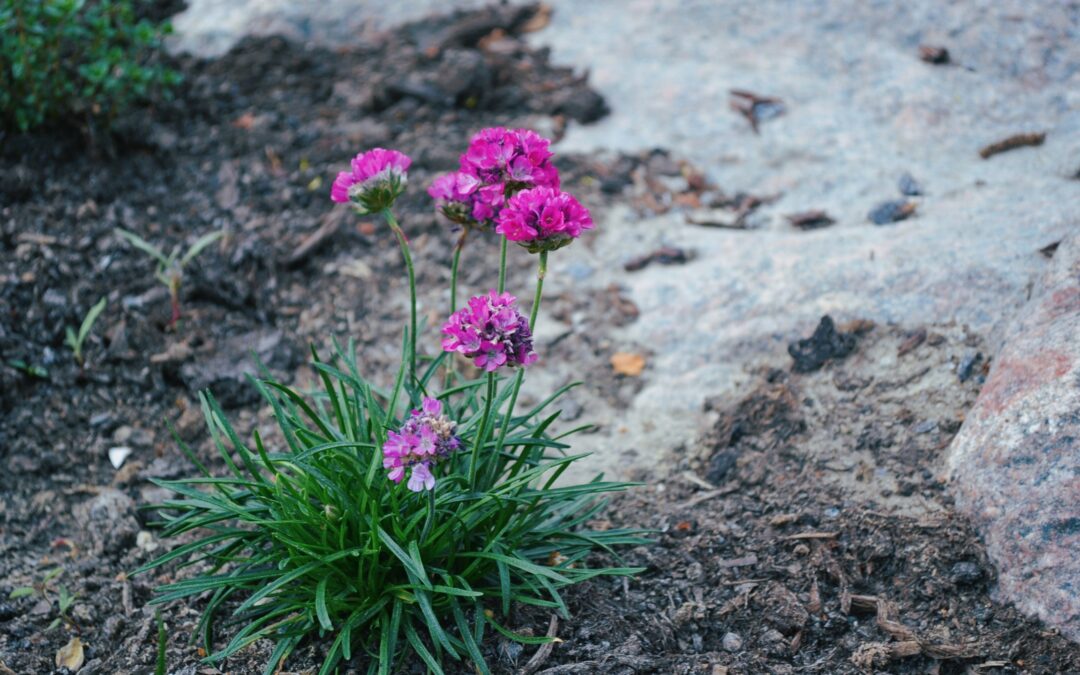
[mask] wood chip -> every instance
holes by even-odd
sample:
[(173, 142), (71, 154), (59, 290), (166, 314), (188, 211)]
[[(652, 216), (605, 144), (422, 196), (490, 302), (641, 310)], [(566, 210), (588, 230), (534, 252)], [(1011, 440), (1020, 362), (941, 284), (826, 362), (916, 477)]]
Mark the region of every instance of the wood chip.
[(638, 353), (622, 352), (617, 352), (611, 356), (610, 360), (612, 367), (616, 374), (635, 377), (641, 375), (646, 365), (646, 361), (644, 356)]
[(751, 554), (743, 557), (717, 561), (716, 566), (720, 569), (725, 569), (749, 566), (752, 566), (758, 564), (758, 559), (756, 555)]
[(980, 150), (979, 154), (983, 159), (987, 159), (995, 155), (1012, 150), (1017, 148), (1042, 145), (1046, 136), (1046, 132), (1037, 132), (1035, 133), (1021, 133), (1010, 136), (1000, 141), (988, 145)]
[(782, 537), (782, 539), (787, 540), (825, 539), (830, 539), (838, 537), (838, 532), (829, 532), (813, 531), (802, 533)]

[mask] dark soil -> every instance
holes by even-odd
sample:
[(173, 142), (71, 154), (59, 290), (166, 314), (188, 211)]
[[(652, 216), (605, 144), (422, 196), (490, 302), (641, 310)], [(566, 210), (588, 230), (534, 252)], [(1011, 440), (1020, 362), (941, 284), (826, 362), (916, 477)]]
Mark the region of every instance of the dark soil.
[[(54, 654), (75, 634), (87, 645), (85, 673), (152, 673), (158, 633), (149, 602), (156, 579), (125, 574), (162, 551), (141, 508), (168, 496), (148, 480), (191, 474), (164, 421), (213, 464), (195, 393), (213, 388), (243, 431), (268, 421), (244, 379), (255, 353), (278, 377), (302, 386), (312, 377), (303, 365), (309, 342), (325, 350), (331, 336), (356, 338), (370, 372), (390, 372), (405, 315), (401, 262), (386, 228), (328, 204), (329, 182), (358, 149), (380, 145), (402, 149), (415, 159), (399, 214), (411, 238), (429, 325), (444, 313), (450, 249), (458, 234), (437, 219), (423, 190), (437, 173), (453, 168), (471, 133), (487, 125), (528, 126), (556, 139), (568, 123), (593, 121), (607, 112), (602, 99), (580, 78), (519, 39), (536, 8), (502, 8), (423, 20), (353, 48), (330, 51), (273, 38), (247, 39), (220, 60), (175, 59), (186, 80), (175, 101), (134, 111), (118, 122), (112, 141), (88, 149), (78, 129), (5, 139), (0, 161), (0, 673), (54, 673)], [(919, 519), (875, 511), (809, 474), (795, 447), (816, 427), (800, 408), (800, 377), (772, 376), (741, 405), (719, 406), (722, 426), (682, 462), (720, 487), (675, 478), (618, 498), (609, 516), (613, 523), (657, 528), (657, 546), (627, 552), (627, 562), (649, 568), (635, 580), (591, 584), (572, 592), (574, 617), (556, 631), (565, 642), (532, 669), (552, 673), (947, 672), (1066, 672), (1080, 668), (1080, 651), (989, 598), (994, 574), (969, 527), (947, 511)], [(651, 185), (650, 173), (682, 170), (661, 151), (638, 157), (560, 159), (565, 180), (592, 208), (601, 209), (632, 183)], [(171, 327), (167, 291), (153, 278), (153, 263), (114, 235), (119, 226), (168, 248), (217, 229), (228, 234), (185, 271), (181, 323)], [(198, 604), (165, 606), (171, 673), (260, 673), (270, 649), (261, 642), (217, 670), (197, 663), (200, 655), (189, 639), (200, 609)], [(635, 321), (638, 309), (614, 287), (595, 297), (553, 298), (554, 314), (577, 312), (582, 301), (599, 305), (604, 326)], [(86, 363), (79, 367), (64, 344), (64, 335), (101, 296), (110, 301), (85, 347)], [(463, 291), (481, 289), (496, 244), (478, 238), (465, 249)], [(523, 668), (535, 652), (491, 640), (491, 661), (503, 673)], [(39, 582), (57, 566), (64, 571), (33, 597), (8, 600), (10, 590)], [(77, 597), (65, 621), (51, 630), (61, 585)], [(549, 617), (522, 612), (513, 623), (520, 630), (547, 631)], [(307, 673), (324, 645), (307, 645), (288, 668)], [(512, 255), (512, 279), (528, 276), (532, 260)], [(649, 192), (634, 205), (653, 212), (670, 206)], [(109, 461), (109, 449), (132, 450), (119, 471)], [(673, 201), (697, 207), (703, 185)], [(560, 348), (599, 350), (588, 337)], [(608, 373), (596, 386), (616, 390)]]

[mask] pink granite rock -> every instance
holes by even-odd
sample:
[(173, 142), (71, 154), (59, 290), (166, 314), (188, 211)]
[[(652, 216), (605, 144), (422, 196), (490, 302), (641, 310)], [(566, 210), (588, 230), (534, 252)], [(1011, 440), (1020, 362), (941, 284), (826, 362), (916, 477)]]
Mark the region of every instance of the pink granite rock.
[(949, 466), (959, 508), (973, 518), (999, 571), (998, 597), (1058, 628), (1069, 638), (1080, 642), (1080, 235), (1073, 235), (1059, 245), (1051, 265), (1012, 326), (1008, 329), (1002, 350), (993, 361), (988, 380), (950, 449)]

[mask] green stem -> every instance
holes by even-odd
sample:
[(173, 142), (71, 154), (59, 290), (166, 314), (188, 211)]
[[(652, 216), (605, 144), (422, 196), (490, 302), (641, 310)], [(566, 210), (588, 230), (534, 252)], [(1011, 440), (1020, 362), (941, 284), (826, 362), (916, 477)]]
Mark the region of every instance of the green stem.
[(506, 272), (507, 258), (508, 240), (506, 237), (502, 237), (500, 253), (500, 263), (498, 285), (497, 289), (500, 294), (504, 291), (505, 287)]
[(487, 391), (484, 410), (476, 435), (470, 459), (469, 474), (470, 489), (476, 489), (476, 479), (479, 466), (479, 454), (487, 434), (487, 427), (490, 419), (493, 400), (495, 396), (495, 372), (487, 372)]
[(410, 294), (410, 327), (408, 344), (409, 350), (409, 376), (408, 380), (410, 387), (416, 384), (417, 311), (415, 272), (407, 239), (389, 208), (383, 209), (382, 213), (397, 238), (405, 263), (407, 270)]
[[(524, 370), (519, 370), (516, 374), (508, 407), (503, 418), (496, 447), (500, 453), (508, 433), (510, 423), (523, 380)], [(537, 274), (537, 284), (529, 320), (530, 330), (534, 329), (542, 296), (543, 283), (547, 270), (547, 252), (540, 252)]]
[(542, 296), (543, 285), (547, 269), (547, 260), (548, 252), (544, 251), (539, 254), (539, 261), (537, 275), (537, 284), (532, 307), (531, 309), (529, 322), (530, 330), (535, 330), (535, 325)]
[[(458, 275), (460, 259), (468, 231), (466, 228), (462, 233), (455, 248), (452, 260), (451, 273), (451, 285), (450, 312), (451, 316), (456, 310), (457, 306)], [(445, 389), (449, 389), (452, 385), (455, 370), (453, 356), (447, 359), (447, 365), (445, 379)]]

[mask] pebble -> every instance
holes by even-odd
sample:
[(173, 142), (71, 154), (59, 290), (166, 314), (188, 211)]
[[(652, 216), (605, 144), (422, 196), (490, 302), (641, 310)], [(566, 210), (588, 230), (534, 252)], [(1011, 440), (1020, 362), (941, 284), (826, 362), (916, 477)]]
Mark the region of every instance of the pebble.
[(741, 650), (743, 643), (742, 639), (737, 633), (729, 632), (722, 637), (722, 645), (725, 650), (733, 653)]
[(886, 225), (906, 219), (915, 211), (915, 205), (905, 200), (894, 200), (880, 203), (869, 212), (867, 218), (876, 225)]
[(906, 196), (919, 196), (923, 194), (923, 188), (910, 173), (905, 173), (899, 178), (898, 186), (900, 193)]
[(983, 571), (979, 565), (970, 561), (962, 561), (953, 565), (950, 571), (950, 578), (955, 585), (964, 585), (976, 583), (983, 577)]
[(960, 382), (966, 382), (973, 374), (975, 365), (981, 360), (982, 356), (980, 352), (972, 350), (967, 352), (962, 358), (957, 368), (957, 374)]

